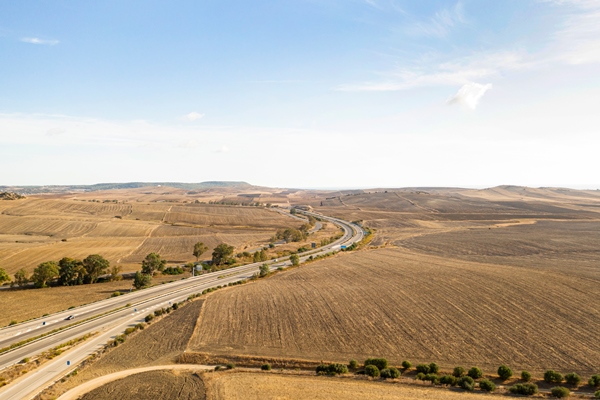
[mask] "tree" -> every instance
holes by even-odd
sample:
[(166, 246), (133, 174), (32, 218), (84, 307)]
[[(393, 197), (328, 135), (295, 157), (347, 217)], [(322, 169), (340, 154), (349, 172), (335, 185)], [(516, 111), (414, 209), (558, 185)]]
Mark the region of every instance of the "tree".
[(151, 275), (142, 273), (138, 271), (138, 272), (135, 273), (133, 286), (137, 289), (141, 289), (146, 287), (150, 285), (152, 279)]
[(378, 367), (374, 365), (367, 365), (365, 368), (365, 374), (371, 377), (379, 377), (380, 375), (380, 371)]
[(82, 261), (66, 257), (64, 257), (58, 262), (59, 268), (59, 273), (58, 284), (62, 286), (66, 286), (79, 285), (83, 284), (86, 273), (85, 269)]
[(405, 360), (403, 361), (402, 362), (402, 367), (406, 370), (410, 369), (412, 367), (412, 363), (410, 361), (406, 360)]
[(268, 256), (266, 251), (264, 250), (266, 249), (261, 249), (260, 253), (260, 261), (264, 261), (263, 262), (268, 260)]
[(547, 370), (544, 374), (544, 381), (548, 383), (561, 383), (563, 379), (563, 375), (560, 373), (553, 370)]
[(266, 276), (270, 274), (270, 269), (268, 264), (264, 264), (259, 267), (260, 273), (259, 275), (261, 278)]
[(465, 369), (463, 367), (459, 366), (458, 366), (454, 368), (452, 375), (458, 378), (462, 377), (465, 373)]
[(23, 268), (19, 270), (14, 274), (14, 281), (10, 284), (12, 285), (16, 284), (20, 287), (22, 287), (28, 284), (29, 282), (30, 281), (26, 271)]
[(10, 282), (11, 280), (9, 276), (3, 268), (0, 268), (0, 284), (4, 283), (5, 282)]
[(37, 288), (42, 288), (47, 286), (47, 282), (56, 278), (59, 276), (59, 268), (56, 262), (52, 261), (48, 261), (40, 264), (34, 270), (31, 279), (34, 283)]
[(482, 377), (482, 370), (478, 367), (475, 366), (470, 368), (467, 374), (470, 377), (474, 379), (477, 379)]
[(532, 377), (531, 373), (525, 370), (524, 369), (521, 373), (521, 379), (526, 382), (527, 382), (531, 381)]
[(375, 365), (379, 370), (385, 369), (388, 367), (388, 363), (387, 359), (383, 358), (368, 358), (364, 363), (365, 366), (371, 365)]
[(202, 242), (197, 242), (194, 246), (193, 254), (196, 258), (196, 261), (199, 262), (199, 258), (208, 250), (208, 247)]
[(226, 244), (227, 243), (220, 243), (214, 250), (212, 254), (212, 261), (213, 265), (219, 266), (225, 263), (228, 259), (232, 255), (234, 251), (234, 247)]
[(513, 376), (513, 372), (509, 367), (505, 365), (501, 365), (498, 369), (498, 371), (497, 371), (499, 376), (502, 380), (506, 380)]
[(300, 259), (298, 255), (299, 254), (293, 254), (290, 256), (290, 260), (293, 266), (298, 266), (300, 263)]
[(121, 267), (116, 265), (112, 267), (110, 271), (111, 276), (110, 279), (112, 281), (119, 281), (123, 279), (122, 275), (119, 274), (121, 270)]
[(577, 374), (573, 372), (571, 373), (567, 373), (564, 377), (566, 382), (569, 384), (576, 386), (581, 382), (581, 377)]
[(551, 395), (557, 398), (562, 398), (569, 397), (571, 393), (570, 394), (570, 390), (564, 387), (558, 386), (551, 389)]
[(256, 251), (253, 256), (253, 262), (255, 262), (256, 263), (261, 261), (260, 252), (258, 251)]
[(479, 382), (479, 387), (483, 390), (488, 392), (492, 392), (496, 390), (496, 386), (492, 381), (485, 379), (484, 379)]
[(146, 258), (142, 262), (142, 274), (151, 275), (149, 276), (155, 275), (158, 271), (162, 272), (166, 264), (166, 260), (161, 259), (161, 256), (157, 253), (152, 252), (146, 256)]
[(95, 254), (90, 255), (83, 260), (83, 265), (86, 271), (86, 275), (84, 279), (84, 283), (90, 284), (91, 283), (95, 283), (100, 275), (106, 274), (110, 266), (109, 260), (104, 259), (101, 255)]

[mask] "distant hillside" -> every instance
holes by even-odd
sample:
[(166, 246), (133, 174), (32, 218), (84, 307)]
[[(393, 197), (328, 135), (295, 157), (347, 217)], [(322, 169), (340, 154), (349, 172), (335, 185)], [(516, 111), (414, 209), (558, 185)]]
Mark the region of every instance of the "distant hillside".
[(22, 199), (26, 197), (13, 192), (0, 192), (0, 200), (13, 200)]
[(140, 182), (118, 183), (102, 183), (91, 185), (59, 185), (37, 186), (0, 186), (0, 191), (13, 192), (24, 194), (61, 193), (79, 191), (95, 191), (119, 189), (130, 189), (153, 186), (163, 186), (177, 188), (187, 190), (192, 190), (225, 187), (239, 187), (241, 188), (253, 186), (248, 183), (235, 181), (206, 181), (208, 182), (194, 183), (166, 182)]

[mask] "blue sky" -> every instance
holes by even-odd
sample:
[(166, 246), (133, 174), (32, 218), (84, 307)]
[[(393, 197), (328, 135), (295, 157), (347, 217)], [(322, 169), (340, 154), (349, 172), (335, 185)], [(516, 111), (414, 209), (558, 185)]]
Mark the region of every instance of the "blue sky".
[(492, 186), (502, 184), (545, 186), (600, 187), (597, 176), (600, 116), (600, 0), (413, 1), (387, 0), (186, 1), (32, 1), (0, 1), (0, 184), (83, 184), (96, 182), (242, 180), (265, 186), (300, 187)]

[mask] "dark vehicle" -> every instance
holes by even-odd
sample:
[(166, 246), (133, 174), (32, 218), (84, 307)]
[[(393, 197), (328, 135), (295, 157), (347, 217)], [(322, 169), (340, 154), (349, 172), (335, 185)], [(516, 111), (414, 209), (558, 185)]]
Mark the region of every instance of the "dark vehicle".
[(69, 316), (64, 320), (71, 320), (75, 318), (73, 317), (75, 316), (71, 315)]

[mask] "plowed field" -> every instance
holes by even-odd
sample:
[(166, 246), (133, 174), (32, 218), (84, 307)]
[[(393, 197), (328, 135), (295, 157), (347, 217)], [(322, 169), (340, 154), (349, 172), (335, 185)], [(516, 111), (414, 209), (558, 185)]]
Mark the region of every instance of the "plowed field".
[(590, 373), (599, 369), (600, 352), (594, 332), (600, 331), (600, 310), (594, 305), (600, 303), (599, 281), (553, 271), (451, 260), (397, 249), (386, 249), (346, 254), (281, 274), (270, 279), (212, 295), (207, 300), (188, 350), (220, 354), (237, 354), (339, 361), (383, 356), (398, 364), (404, 359), (420, 362), (437, 362), (448, 368), (457, 365), (478, 365), (493, 372), (501, 363), (508, 363), (517, 369), (541, 370), (549, 368)]

